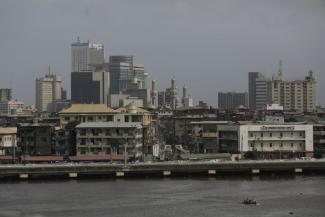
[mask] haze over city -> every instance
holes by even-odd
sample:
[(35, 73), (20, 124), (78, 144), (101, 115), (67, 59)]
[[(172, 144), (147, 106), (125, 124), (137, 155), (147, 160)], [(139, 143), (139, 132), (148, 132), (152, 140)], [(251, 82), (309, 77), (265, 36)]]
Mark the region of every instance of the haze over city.
[(277, 71), (279, 58), (283, 61), (283, 78), (288, 79), (303, 79), (309, 70), (314, 70), (317, 81), (317, 104), (325, 104), (324, 86), (325, 80), (325, 24), (325, 1), (193, 1), (176, 0), (172, 1), (10, 1), (1, 0), (0, 5), (0, 56), (1, 88), (12, 88), (14, 97), (22, 100), (27, 104), (35, 104), (35, 78), (42, 76), (47, 72), (49, 64), (53, 72), (63, 77), (63, 86), (70, 92), (70, 70), (71, 54), (70, 45), (80, 37), (81, 41), (90, 41), (104, 44), (106, 59), (110, 55), (127, 54), (135, 56), (135, 62), (144, 64), (150, 76), (148, 80), (157, 79), (158, 90), (170, 86), (170, 78), (175, 77), (179, 90), (185, 84), (189, 86), (190, 93), (196, 102), (201, 99), (213, 105), (217, 105), (217, 91), (247, 91), (247, 72), (257, 71), (270, 76)]

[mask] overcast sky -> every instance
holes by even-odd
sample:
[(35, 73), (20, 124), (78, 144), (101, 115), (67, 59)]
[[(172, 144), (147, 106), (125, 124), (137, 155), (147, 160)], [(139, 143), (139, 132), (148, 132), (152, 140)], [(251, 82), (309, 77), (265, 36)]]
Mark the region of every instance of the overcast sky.
[(70, 93), (70, 44), (80, 36), (81, 41), (99, 42), (105, 44), (105, 56), (121, 54), (134, 54), (136, 63), (143, 63), (151, 79), (157, 79), (159, 89), (163, 89), (170, 85), (170, 79), (174, 77), (180, 90), (185, 83), (196, 102), (200, 99), (216, 106), (218, 91), (247, 91), (247, 75), (249, 71), (258, 71), (270, 76), (278, 70), (278, 61), (282, 58), (284, 79), (303, 79), (309, 69), (314, 70), (317, 80), (317, 102), (325, 106), (325, 43), (325, 0), (276, 0), (272, 1), (254, 0), (223, 1), (211, 0), (128, 0), (104, 1), (88, 0), (20, 0), (0, 0), (0, 88), (11, 87), (14, 92), (14, 97), (22, 100), (28, 104), (34, 104), (35, 96), (35, 78), (47, 73), (49, 64), (54, 72), (64, 77), (63, 85)]

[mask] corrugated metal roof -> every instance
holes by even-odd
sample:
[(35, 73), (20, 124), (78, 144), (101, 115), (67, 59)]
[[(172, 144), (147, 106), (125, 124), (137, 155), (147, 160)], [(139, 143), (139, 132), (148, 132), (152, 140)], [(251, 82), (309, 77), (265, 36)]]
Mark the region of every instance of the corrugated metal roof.
[(76, 128), (142, 128), (142, 124), (139, 122), (84, 122), (86, 123), (82, 123), (76, 126)]
[(59, 114), (85, 113), (114, 113), (114, 110), (108, 107), (104, 104), (72, 104), (68, 109), (62, 110)]
[(61, 156), (23, 156), (22, 159), (22, 161), (63, 161), (63, 157)]
[(105, 161), (116, 160), (120, 160), (120, 161), (124, 160), (124, 155), (92, 155), (80, 155), (78, 156), (71, 156), (68, 158), (72, 161)]
[(10, 127), (6, 128), (0, 127), (0, 134), (3, 134), (1, 135), (6, 134), (16, 134), (17, 132), (17, 128), (13, 127)]

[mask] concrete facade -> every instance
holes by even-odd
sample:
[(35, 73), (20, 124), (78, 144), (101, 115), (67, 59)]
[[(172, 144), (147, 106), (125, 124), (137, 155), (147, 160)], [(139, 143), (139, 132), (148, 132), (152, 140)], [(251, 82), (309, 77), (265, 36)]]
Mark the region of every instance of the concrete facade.
[(62, 88), (61, 89), (62, 81), (61, 76), (57, 76), (53, 74), (48, 74), (43, 77), (39, 78), (36, 79), (36, 109), (40, 112), (54, 112), (55, 110), (54, 105), (54, 101), (56, 100), (60, 100), (62, 96), (61, 94)]

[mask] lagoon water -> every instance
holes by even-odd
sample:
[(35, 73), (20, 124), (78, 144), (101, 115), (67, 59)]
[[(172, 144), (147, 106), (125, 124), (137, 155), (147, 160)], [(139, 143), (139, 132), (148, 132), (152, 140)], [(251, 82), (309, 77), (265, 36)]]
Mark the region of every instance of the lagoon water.
[[(290, 216), (305, 217), (309, 216), (318, 217), (325, 216), (325, 176), (270, 176), (266, 177), (211, 177), (147, 179), (104, 179), (53, 181), (34, 181), (4, 182), (0, 183), (0, 217), (82, 217), (123, 217), (127, 216), (146, 217), (167, 217), (171, 216), (186, 217), (193, 216), (198, 217), (219, 216), (223, 217), (232, 216), (258, 217), (265, 216), (269, 217)], [(261, 204), (257, 206), (245, 205), (241, 203), (246, 197), (255, 199)]]

